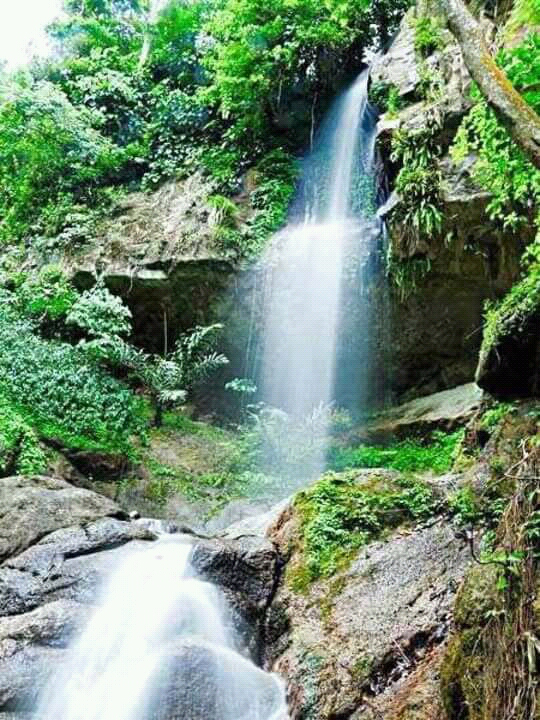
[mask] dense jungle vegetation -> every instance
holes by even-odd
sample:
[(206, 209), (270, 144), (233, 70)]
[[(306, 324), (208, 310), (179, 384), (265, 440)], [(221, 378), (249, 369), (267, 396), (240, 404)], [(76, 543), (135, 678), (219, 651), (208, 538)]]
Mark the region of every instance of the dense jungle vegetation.
[(364, 50), (391, 35), (407, 3), (382, 0), (332, 0), (322, 4), (312, 0), (278, 1), (262, 6), (253, 0), (201, 0), (155, 4), (152, 13), (144, 0), (68, 0), (64, 17), (48, 29), (58, 51), (51, 59), (37, 60), (29, 68), (2, 78), (0, 128), (0, 238), (5, 246), (31, 239), (33, 244), (54, 242), (74, 247), (83, 242), (97, 215), (107, 209), (122, 192), (138, 187), (149, 189), (168, 178), (180, 177), (198, 170), (209, 176), (216, 191), (216, 204), (227, 207), (222, 197), (239, 190), (245, 169), (255, 167), (260, 178), (250, 200), (257, 213), (248, 238), (225, 238), (229, 242), (246, 244), (237, 250), (247, 252), (283, 222), (295, 175), (293, 155), (307, 146), (312, 127), (343, 80), (360, 66)]
[[(272, 232), (284, 222), (297, 175), (296, 160), (308, 146), (315, 127), (333, 95), (361, 66), (366, 52), (382, 48), (396, 30), (409, 1), (367, 0), (276, 0), (262, 7), (256, 0), (176, 0), (151, 7), (142, 0), (66, 0), (63, 16), (47, 29), (56, 49), (49, 58), (35, 59), (28, 67), (0, 75), (0, 241), (2, 245), (2, 317), (0, 329), (1, 399), (6, 408), (4, 468), (27, 467), (27, 457), (43, 464), (36, 438), (74, 448), (91, 448), (131, 454), (133, 436), (143, 436), (151, 416), (161, 425), (164, 408), (186, 399), (192, 386), (228, 360), (215, 349), (220, 327), (199, 328), (192, 341), (185, 335), (168, 359), (148, 355), (130, 345), (130, 312), (102, 286), (81, 295), (56, 265), (20, 272), (28, 253), (59, 257), (81, 251), (101, 219), (111, 213), (121, 197), (132, 190), (150, 191), (165, 181), (201, 172), (212, 188), (211, 202), (222, 219), (218, 240), (238, 257), (255, 256)], [(538, 174), (476, 89), (472, 89), (471, 109), (462, 121), (451, 150), (456, 163), (475, 153), (474, 181), (492, 192), (487, 214), (509, 232), (536, 220)], [(436, 165), (440, 150), (434, 140), (438, 123), (414, 133), (395, 133), (391, 157), (401, 166), (395, 185), (402, 198), (399, 220), (413, 238), (435, 236), (440, 229), (440, 175)], [(524, 278), (500, 305), (487, 308), (484, 347), (490, 347), (508, 324), (516, 325), (538, 305), (538, 243), (533, 244), (526, 253)], [(531, 30), (520, 42), (500, 51), (496, 59), (531, 107), (538, 112), (539, 36)], [(436, 106), (445, 94), (440, 77), (425, 65), (425, 57), (445, 45), (439, 21), (421, 17), (414, 21), (415, 46), (422, 75), (423, 100)], [(372, 101), (391, 118), (404, 104), (394, 87), (371, 88)], [(534, 25), (535, 6), (521, 0), (509, 16), (502, 35), (512, 26)], [(236, 207), (231, 198), (246, 192), (253, 212), (241, 230), (234, 220)], [(407, 279), (408, 262), (391, 267), (399, 282)], [(249, 381), (238, 380), (239, 395), (249, 396)], [(134, 391), (144, 388), (153, 409)], [(252, 179), (246, 191), (245, 179), (249, 170)]]
[[(29, 252), (45, 257), (76, 256), (123, 194), (138, 189), (148, 192), (164, 181), (199, 172), (207, 178), (213, 193), (209, 200), (223, 219), (219, 241), (239, 257), (253, 255), (284, 221), (296, 178), (296, 156), (306, 148), (315, 124), (336, 91), (361, 64), (364, 51), (386, 40), (399, 23), (406, 3), (331, 0), (323, 4), (309, 0), (277, 0), (263, 7), (255, 0), (201, 0), (150, 5), (142, 0), (66, 0), (63, 16), (47, 29), (56, 49), (49, 58), (34, 60), (28, 67), (0, 76), (0, 241), (2, 245), (1, 396), (6, 411), (2, 426), (4, 471), (44, 468), (38, 438), (63, 447), (131, 454), (134, 438), (143, 436), (152, 412), (133, 390), (145, 387), (160, 425), (164, 406), (182, 401), (196, 381), (228, 360), (213, 350), (219, 327), (201, 328), (165, 359), (146, 355), (129, 345), (130, 313), (105, 287), (80, 295), (56, 265), (19, 272)], [(242, 233), (227, 217), (234, 217), (235, 207), (229, 198), (242, 190), (245, 173), (250, 167), (256, 181), (248, 196), (253, 211)]]

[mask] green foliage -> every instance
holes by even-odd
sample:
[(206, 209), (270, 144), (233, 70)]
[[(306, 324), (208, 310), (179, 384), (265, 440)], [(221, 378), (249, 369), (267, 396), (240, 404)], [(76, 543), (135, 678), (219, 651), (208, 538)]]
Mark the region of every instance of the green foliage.
[(329, 452), (328, 463), (330, 468), (337, 471), (353, 468), (388, 468), (404, 472), (418, 472), (431, 470), (436, 473), (441, 474), (451, 469), (464, 435), (462, 429), (451, 433), (444, 433), (440, 431), (435, 431), (426, 443), (408, 439), (387, 447), (361, 445), (357, 447), (333, 447)]
[(250, 202), (255, 212), (247, 224), (247, 230), (244, 242), (244, 254), (249, 256), (260, 252), (270, 235), (284, 225), (288, 211), (295, 189), (295, 184), (298, 174), (298, 169), (295, 159), (289, 154), (281, 150), (274, 150), (264, 156), (255, 167), (252, 178), (255, 184), (255, 188), (250, 195)]
[(199, 326), (191, 331), (180, 336), (172, 353), (165, 357), (149, 354), (129, 344), (117, 335), (106, 335), (84, 345), (85, 352), (96, 360), (124, 368), (129, 370), (133, 377), (140, 381), (151, 395), (156, 407), (155, 424), (160, 427), (164, 409), (177, 405), (185, 401), (189, 392), (197, 384), (228, 362), (224, 355), (214, 350), (223, 325), (214, 324), (206, 327)]
[(512, 287), (512, 288), (500, 302), (494, 304), (489, 302), (486, 306), (485, 317), (481, 354), (490, 352), (502, 338), (510, 336), (518, 337), (525, 329), (530, 318), (540, 311), (540, 243), (537, 239), (527, 250), (524, 257), (524, 269), (525, 273), (523, 279)]
[(290, 579), (297, 590), (303, 590), (309, 582), (321, 577), (327, 577), (348, 564), (358, 549), (381, 534), (386, 529), (395, 527), (403, 522), (424, 519), (435, 512), (438, 504), (429, 485), (415, 480), (403, 479), (393, 482), (378, 477), (367, 483), (359, 481), (352, 472), (341, 474), (330, 473), (322, 477), (314, 486), (296, 496), (295, 505), (301, 521), (301, 539), (303, 551), (302, 568), (297, 568)]
[(209, 52), (203, 59), (211, 83), (203, 91), (207, 102), (216, 105), (219, 115), (228, 125), (225, 138), (257, 153), (262, 149), (263, 136), (270, 131), (272, 115), (280, 111), (282, 102), (298, 82), (305, 83), (309, 96), (331, 82), (331, 74), (335, 72), (339, 61), (354, 53), (356, 48), (370, 41), (370, 20), (377, 11), (391, 23), (400, 9), (376, 2), (372, 4), (363, 0), (344, 3), (337, 0), (321, 3), (310, 0), (274, 0), (263, 7), (255, 0), (226, 0), (211, 16), (202, 28), (213, 40)]
[(416, 257), (404, 259), (400, 259), (396, 258), (389, 247), (388, 255), (386, 261), (386, 272), (397, 292), (401, 303), (411, 294), (415, 292), (419, 284), (422, 280), (429, 272), (431, 268), (431, 261), (429, 257)]
[(6, 476), (12, 474), (30, 475), (43, 473), (46, 468), (46, 456), (40, 445), (35, 432), (22, 416), (4, 397), (0, 396), (0, 476)]
[(254, 394), (257, 390), (257, 386), (250, 379), (246, 378), (235, 378), (225, 384), (225, 389), (243, 395), (249, 395)]
[(540, 3), (536, 0), (515, 0), (512, 5), (512, 9), (504, 30), (505, 37), (510, 38), (516, 33), (524, 27), (529, 28), (540, 26)]
[(66, 324), (74, 325), (91, 337), (116, 336), (128, 335), (131, 331), (131, 325), (132, 315), (130, 310), (125, 306), (120, 298), (111, 294), (103, 284), (98, 283), (91, 289), (83, 292), (72, 305), (66, 318)]
[(99, 124), (99, 118), (88, 109), (73, 107), (62, 91), (45, 81), (28, 85), (14, 80), (0, 91), (0, 242), (10, 243), (31, 233), (51, 235), (62, 231), (71, 208), (78, 203), (97, 202), (100, 188), (118, 177), (126, 155), (95, 129)]
[(444, 46), (441, 27), (439, 22), (434, 18), (427, 16), (423, 16), (414, 20), (413, 26), (414, 28), (414, 47), (417, 53), (422, 57), (426, 57)]
[(369, 88), (369, 101), (378, 108), (381, 113), (387, 113), (394, 116), (403, 106), (403, 100), (400, 95), (399, 90), (395, 85), (380, 83), (372, 83)]
[[(470, 154), (477, 156), (473, 171), (473, 177), (478, 184), (489, 191), (492, 196), (487, 208), (488, 215), (507, 229), (512, 230), (530, 222), (536, 211), (540, 190), (540, 173), (529, 162), (510, 137), (478, 90), (474, 89), (472, 95), (475, 104), (463, 121), (457, 133), (452, 150), (453, 159), (457, 164)], [(540, 112), (540, 93), (538, 89), (540, 82), (540, 36), (531, 32), (520, 46), (500, 53), (497, 59), (516, 88), (531, 105), (536, 112)]]
[(437, 163), (442, 151), (437, 142), (439, 127), (437, 118), (433, 115), (425, 128), (415, 131), (407, 132), (400, 130), (393, 134), (391, 160), (400, 163), (401, 168), (396, 179), (395, 188), (400, 197), (401, 201), (392, 216), (392, 222), (398, 225), (406, 241), (413, 246), (421, 238), (429, 239), (440, 233), (442, 225), (441, 196), (441, 172)]
[(142, 431), (141, 403), (132, 392), (89, 362), (83, 351), (63, 342), (45, 340), (35, 334), (33, 325), (26, 321), (9, 318), (4, 314), (0, 320), (0, 394), (14, 407), (24, 415), (25, 421), (32, 425), (41, 437), (56, 439), (69, 447), (76, 448), (128, 452), (131, 447), (131, 437)]
[(458, 490), (450, 497), (449, 504), (450, 508), (454, 514), (457, 523), (461, 525), (476, 524), (482, 516), (482, 509), (480, 503), (480, 499), (470, 485), (466, 485)]
[(19, 274), (14, 277), (16, 303), (22, 315), (38, 320), (42, 328), (48, 325), (54, 325), (63, 320), (71, 309), (77, 297), (76, 293), (65, 274), (60, 267), (53, 265), (46, 265), (36, 274)]
[[(151, 13), (147, 2), (69, 1), (62, 16), (48, 30), (60, 50), (53, 58), (34, 62), (29, 71), (6, 79), (0, 93), (0, 239), (11, 244), (32, 237), (37, 247), (50, 247), (55, 236), (61, 249), (75, 247), (95, 233), (95, 222), (111, 203), (111, 189), (153, 188), (165, 179), (183, 177), (199, 169), (209, 178), (217, 193), (228, 196), (242, 189), (242, 175), (260, 161), (266, 164), (252, 198), (254, 212), (246, 228), (226, 227), (220, 238), (225, 248), (240, 255), (254, 253), (283, 221), (294, 186), (291, 155), (306, 147), (312, 115), (316, 121), (341, 80), (360, 65), (365, 48), (389, 39), (410, 0), (354, 0), (345, 4), (342, 0), (273, 0), (262, 8), (258, 0), (198, 0), (188, 3), (170, 0)], [(393, 94), (389, 104), (398, 102)]]
[(481, 428), (491, 431), (497, 427), (508, 414), (512, 412), (514, 406), (510, 403), (497, 402), (483, 413), (480, 422)]

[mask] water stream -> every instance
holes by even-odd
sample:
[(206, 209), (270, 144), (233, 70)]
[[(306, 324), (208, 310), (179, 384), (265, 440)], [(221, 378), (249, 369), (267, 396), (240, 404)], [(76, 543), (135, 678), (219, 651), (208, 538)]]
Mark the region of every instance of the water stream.
[(191, 545), (180, 537), (165, 536), (143, 547), (133, 547), (112, 574), (100, 601), (79, 638), (75, 642), (64, 665), (48, 685), (38, 713), (40, 720), (228, 720), (285, 720), (287, 716), (284, 686), (279, 678), (258, 668), (245, 654), (234, 630), (229, 608), (222, 594), (215, 586), (196, 577), (189, 561)]
[[(316, 477), (323, 470), (325, 450), (324, 438), (328, 430), (329, 410), (336, 398), (336, 387), (340, 384), (358, 385), (366, 368), (358, 354), (349, 362), (338, 359), (343, 350), (348, 308), (353, 295), (347, 288), (352, 265), (376, 247), (379, 235), (374, 209), (375, 117), (367, 102), (368, 74), (366, 69), (334, 105), (317, 136), (313, 151), (304, 163), (299, 195), (293, 207), (289, 225), (274, 238), (264, 259), (265, 279), (264, 323), (261, 379), (262, 399), (269, 406), (280, 409), (303, 426), (300, 434), (304, 439), (312, 433), (310, 451), (302, 453), (306, 475)], [(362, 293), (356, 286), (355, 311), (367, 314), (367, 308), (357, 306)], [(306, 482), (304, 476), (295, 478), (297, 483)]]

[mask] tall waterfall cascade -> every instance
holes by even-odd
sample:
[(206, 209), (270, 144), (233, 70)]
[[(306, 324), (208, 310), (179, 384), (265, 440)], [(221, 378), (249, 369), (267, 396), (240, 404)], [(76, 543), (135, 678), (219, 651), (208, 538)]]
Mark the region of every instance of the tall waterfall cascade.
[[(376, 245), (379, 235), (374, 205), (375, 181), (375, 116), (367, 101), (368, 73), (366, 69), (331, 109), (316, 138), (313, 150), (304, 163), (298, 200), (293, 206), (289, 225), (274, 238), (264, 259), (265, 279), (264, 321), (261, 378), (262, 399), (269, 406), (280, 409), (299, 421), (312, 418), (311, 427), (320, 435), (325, 435), (328, 423), (326, 410), (335, 401), (338, 383), (358, 384), (358, 376), (366, 370), (359, 356), (350, 364), (339, 357), (343, 353), (348, 297), (352, 297), (347, 288), (352, 263)], [(308, 465), (313, 476), (319, 474), (324, 465), (324, 442), (315, 441)], [(357, 377), (353, 381), (349, 375), (353, 364)], [(360, 312), (367, 316), (367, 308), (360, 308)]]
[(287, 714), (284, 685), (278, 677), (259, 668), (242, 652), (225, 599), (215, 586), (196, 577), (189, 563), (191, 545), (174, 536), (165, 536), (143, 548), (133, 548), (114, 571), (98, 605), (68, 655), (66, 663), (48, 685), (38, 713), (40, 720), (167, 720), (174, 718), (185, 720), (286, 720)]

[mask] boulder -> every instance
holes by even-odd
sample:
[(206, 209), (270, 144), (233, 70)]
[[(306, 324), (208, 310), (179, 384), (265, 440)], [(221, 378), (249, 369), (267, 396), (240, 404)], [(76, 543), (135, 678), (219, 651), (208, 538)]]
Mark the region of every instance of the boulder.
[(18, 476), (0, 479), (0, 563), (10, 556), (21, 552), (51, 532), (64, 527), (88, 523), (104, 516), (123, 517), (124, 513), (114, 502), (91, 491), (73, 487), (61, 479), (41, 476), (27, 477)]
[(64, 648), (75, 631), (81, 627), (88, 615), (88, 610), (85, 606), (69, 601), (56, 601), (45, 605), (30, 612), (13, 617), (0, 617), (0, 709), (34, 710), (40, 692), (53, 672), (64, 658)]
[(203, 642), (181, 642), (174, 643), (164, 659), (164, 669), (161, 673), (145, 716), (152, 720), (222, 720), (226, 718), (273, 718), (285, 720), (284, 694), (281, 682), (273, 675), (264, 672), (255, 666), (252, 662), (226, 647)]
[(222, 588), (233, 611), (235, 624), (245, 646), (256, 660), (260, 658), (265, 640), (265, 621), (266, 613), (274, 594), (280, 574), (281, 566), (280, 556), (271, 542), (261, 537), (251, 536), (240, 536), (235, 539), (200, 539), (194, 545), (190, 563), (200, 576)]
[(465, 424), (478, 410), (481, 405), (484, 395), (483, 391), (474, 383), (470, 383), (416, 399), (382, 412), (362, 431), (369, 439), (384, 440), (391, 438), (408, 437), (416, 435), (425, 435), (434, 430), (450, 431)]
[[(456, 537), (450, 524), (440, 518), (423, 527), (399, 530), (386, 540), (370, 544), (360, 551), (348, 570), (311, 584), (304, 592), (295, 592), (288, 583), (286, 573), (269, 612), (267, 664), (287, 679), (291, 718), (317, 717), (321, 720), (352, 717), (358, 720), (383, 716), (371, 713), (378, 702), (392, 702), (400, 688), (423, 664), (446, 638), (455, 591), (468, 563), (468, 552), (465, 543)], [(298, 529), (294, 510), (289, 510), (273, 531), (273, 536), (283, 549), (289, 546)]]
[(540, 279), (537, 280), (536, 304), (531, 302), (529, 307), (523, 312), (514, 307), (514, 314), (500, 323), (504, 328), (491, 343), (484, 343), (481, 350), (476, 375), (476, 382), (486, 390), (496, 396), (506, 398), (540, 396)]

